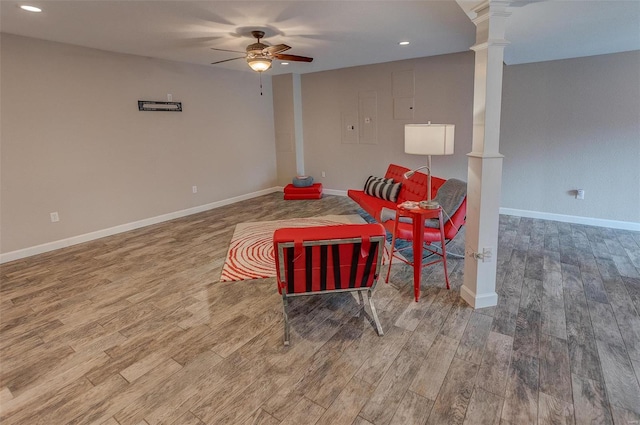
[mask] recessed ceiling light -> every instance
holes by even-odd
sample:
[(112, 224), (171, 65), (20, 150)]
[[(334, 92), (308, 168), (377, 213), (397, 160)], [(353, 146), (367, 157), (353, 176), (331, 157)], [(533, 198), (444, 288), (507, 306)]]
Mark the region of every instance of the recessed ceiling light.
[(397, 44), (401, 45), (408, 45), (411, 43), (408, 41), (402, 41)]
[(289, 65), (289, 62), (281, 62), (281, 65)]
[(39, 8), (34, 6), (26, 5), (21, 5), (20, 8), (26, 11), (33, 12), (40, 12), (43, 10)]

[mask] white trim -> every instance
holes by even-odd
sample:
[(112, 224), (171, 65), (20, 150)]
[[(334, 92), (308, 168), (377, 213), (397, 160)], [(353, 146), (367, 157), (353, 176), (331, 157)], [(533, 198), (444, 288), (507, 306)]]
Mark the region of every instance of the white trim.
[(502, 214), (523, 217), (564, 222), (610, 228), (634, 231), (640, 231), (640, 223), (636, 222), (630, 222), (596, 218), (576, 216), (542, 212), (505, 208), (501, 207), (499, 212)]
[(0, 255), (0, 264), (67, 247), (120, 233), (186, 216), (206, 211), (260, 196), (284, 190), (282, 187), (273, 187), (254, 192), (194, 207), (149, 218), (104, 229), (64, 239), (6, 253)]
[(347, 191), (343, 190), (327, 189), (323, 189), (323, 192), (324, 194), (342, 196), (347, 196)]
[(497, 293), (493, 292), (481, 295), (475, 294), (464, 285), (460, 289), (460, 295), (462, 299), (475, 309), (477, 309), (495, 306), (497, 305), (498, 297)]
[[(67, 247), (105, 237), (170, 220), (206, 211), (256, 197), (276, 192), (283, 192), (284, 186), (275, 186), (270, 188), (226, 199), (195, 207), (108, 228), (64, 239), (6, 253), (0, 255), (0, 264)], [(500, 214), (580, 224), (634, 231), (640, 231), (640, 223), (557, 214), (507, 208), (500, 208)], [(347, 196), (347, 190), (324, 189), (323, 193), (330, 195)]]
[[(539, 219), (588, 225), (625, 230), (636, 231), (640, 231), (640, 223), (585, 217), (567, 215), (541, 212), (500, 207), (499, 212), (500, 214)], [(326, 189), (322, 189), (324, 194), (342, 196), (348, 196), (346, 190)]]

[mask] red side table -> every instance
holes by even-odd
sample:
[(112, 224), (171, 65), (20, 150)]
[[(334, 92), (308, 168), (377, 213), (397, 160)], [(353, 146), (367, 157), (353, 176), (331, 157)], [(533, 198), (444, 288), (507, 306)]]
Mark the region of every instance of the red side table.
[[(422, 267), (435, 264), (441, 262), (443, 263), (445, 278), (447, 289), (450, 288), (447, 269), (443, 214), (441, 206), (435, 209), (423, 209), (418, 206), (415, 208), (406, 208), (401, 204), (396, 207), (396, 214), (391, 247), (391, 252), (386, 282), (388, 282), (394, 253), (397, 230), (400, 217), (408, 217), (412, 219), (413, 229), (413, 237), (412, 244), (414, 261), (412, 263), (400, 257), (397, 258), (414, 267), (414, 294), (416, 303), (419, 299), (420, 293), (421, 272)], [(424, 223), (426, 219), (431, 219), (438, 218), (441, 240), (442, 254), (434, 249), (426, 249), (441, 258), (422, 264), (422, 259), (424, 247)]]

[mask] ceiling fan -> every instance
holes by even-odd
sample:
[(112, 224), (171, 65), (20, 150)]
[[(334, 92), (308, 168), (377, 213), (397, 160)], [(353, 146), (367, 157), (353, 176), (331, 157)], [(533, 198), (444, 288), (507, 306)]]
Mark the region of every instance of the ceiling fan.
[(246, 59), (247, 63), (254, 71), (263, 72), (269, 69), (274, 59), (289, 61), (312, 62), (314, 58), (287, 54), (281, 54), (292, 47), (284, 44), (269, 46), (259, 41), (265, 36), (264, 31), (251, 31), (252, 36), (257, 39), (257, 42), (251, 44), (246, 47), (246, 52), (214, 48), (211, 50), (239, 53), (243, 53), (244, 56), (213, 62), (212, 65), (239, 59)]

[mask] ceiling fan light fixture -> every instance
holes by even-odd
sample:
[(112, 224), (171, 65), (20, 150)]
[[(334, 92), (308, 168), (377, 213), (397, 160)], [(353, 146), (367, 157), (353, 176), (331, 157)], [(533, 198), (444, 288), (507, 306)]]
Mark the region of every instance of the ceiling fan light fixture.
[(286, 66), (292, 61), (303, 62), (312, 62), (314, 58), (287, 54), (282, 53), (292, 48), (285, 44), (268, 45), (260, 42), (264, 35), (264, 31), (251, 31), (252, 36), (257, 39), (257, 43), (248, 45), (245, 52), (216, 48), (212, 48), (212, 50), (237, 53), (243, 53), (244, 56), (221, 60), (212, 63), (212, 65), (240, 59), (245, 59), (250, 68), (255, 71), (261, 73), (268, 70), (272, 67), (272, 61), (276, 59)]
[(264, 57), (256, 57), (252, 58), (247, 58), (247, 62), (251, 69), (257, 72), (263, 72), (270, 69), (272, 63), (271, 59)]

